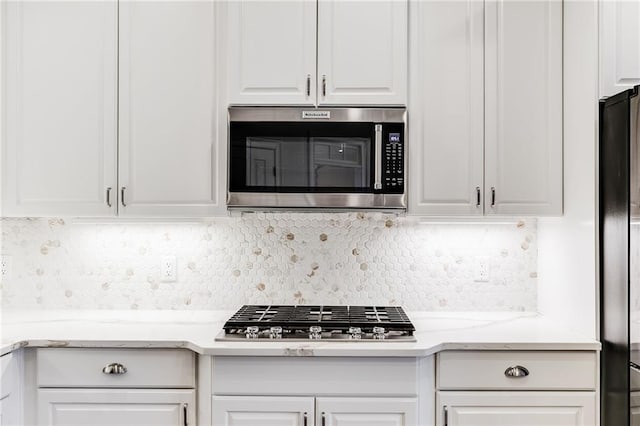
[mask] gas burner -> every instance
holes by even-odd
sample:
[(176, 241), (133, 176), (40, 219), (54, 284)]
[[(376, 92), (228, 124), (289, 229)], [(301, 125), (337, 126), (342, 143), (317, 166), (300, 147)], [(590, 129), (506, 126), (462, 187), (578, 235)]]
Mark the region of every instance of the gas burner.
[(313, 305), (245, 305), (228, 320), (216, 340), (221, 341), (238, 340), (253, 341), (257, 340), (280, 341), (307, 341), (311, 340), (391, 342), (396, 341), (415, 341), (414, 333), (415, 329), (403, 309), (395, 306), (335, 306)]

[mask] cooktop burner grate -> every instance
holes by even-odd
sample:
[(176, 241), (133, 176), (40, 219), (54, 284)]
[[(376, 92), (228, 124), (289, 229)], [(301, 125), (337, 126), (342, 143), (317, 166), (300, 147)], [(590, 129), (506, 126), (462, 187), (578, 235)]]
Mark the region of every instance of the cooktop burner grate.
[(361, 335), (356, 339), (379, 339), (381, 331), (384, 335), (383, 339), (393, 338), (413, 339), (413, 333), (415, 329), (403, 309), (396, 306), (342, 306), (320, 305), (245, 305), (224, 324), (224, 337), (217, 340), (226, 340), (230, 337), (236, 339), (251, 335), (255, 338), (273, 338), (274, 329), (282, 328), (277, 333), (277, 338), (296, 339), (305, 339), (312, 328), (320, 329), (321, 339), (352, 339), (354, 334)]
[(280, 324), (289, 318), (295, 306), (282, 306), (260, 305), (244, 305), (241, 309), (232, 316), (226, 323), (229, 324), (248, 325), (258, 323)]
[(381, 326), (390, 329), (415, 331), (415, 330), (409, 319), (401, 307), (358, 306), (354, 306), (349, 309), (351, 326), (368, 327)]

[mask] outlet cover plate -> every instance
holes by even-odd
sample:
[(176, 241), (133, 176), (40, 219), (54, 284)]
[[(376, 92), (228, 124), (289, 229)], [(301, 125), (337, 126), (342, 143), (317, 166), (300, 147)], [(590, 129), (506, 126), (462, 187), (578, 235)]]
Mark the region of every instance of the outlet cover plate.
[(491, 274), (491, 265), (489, 257), (481, 257), (477, 259), (474, 276), (474, 282), (489, 282)]
[(177, 264), (175, 256), (164, 256), (161, 261), (160, 270), (160, 280), (163, 282), (175, 282), (177, 279)]
[(3, 255), (1, 256), (0, 257), (0, 280), (4, 281), (9, 279), (11, 278), (12, 266), (12, 261), (11, 256)]

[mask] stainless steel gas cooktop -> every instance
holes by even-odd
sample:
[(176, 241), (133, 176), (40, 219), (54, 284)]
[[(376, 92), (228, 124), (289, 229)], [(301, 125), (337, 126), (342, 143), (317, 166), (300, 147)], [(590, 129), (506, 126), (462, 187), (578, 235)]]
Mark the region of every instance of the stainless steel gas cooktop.
[(415, 329), (403, 309), (396, 306), (357, 306), (289, 305), (245, 305), (226, 322), (221, 333), (216, 337), (216, 341), (254, 341), (258, 340), (277, 341), (285, 340), (292, 341), (326, 340), (335, 341), (410, 342), (415, 341), (414, 333)]

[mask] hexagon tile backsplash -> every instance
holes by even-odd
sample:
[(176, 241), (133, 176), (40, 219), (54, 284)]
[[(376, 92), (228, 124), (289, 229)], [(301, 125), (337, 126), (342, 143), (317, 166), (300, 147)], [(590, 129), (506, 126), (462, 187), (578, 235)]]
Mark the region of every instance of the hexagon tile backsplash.
[[(537, 260), (536, 221), (531, 219), (502, 223), (419, 223), (414, 219), (375, 213), (310, 214), (306, 213), (255, 213), (233, 218), (219, 218), (189, 223), (127, 223), (117, 222), (93, 223), (56, 219), (2, 219), (2, 254), (12, 256), (12, 274), (2, 285), (2, 306), (13, 308), (142, 309), (235, 309), (242, 304), (399, 304), (410, 310), (464, 310), (536, 311)], [(177, 256), (177, 282), (161, 282), (160, 265), (163, 256)], [(480, 262), (489, 266), (488, 282), (476, 281)]]

